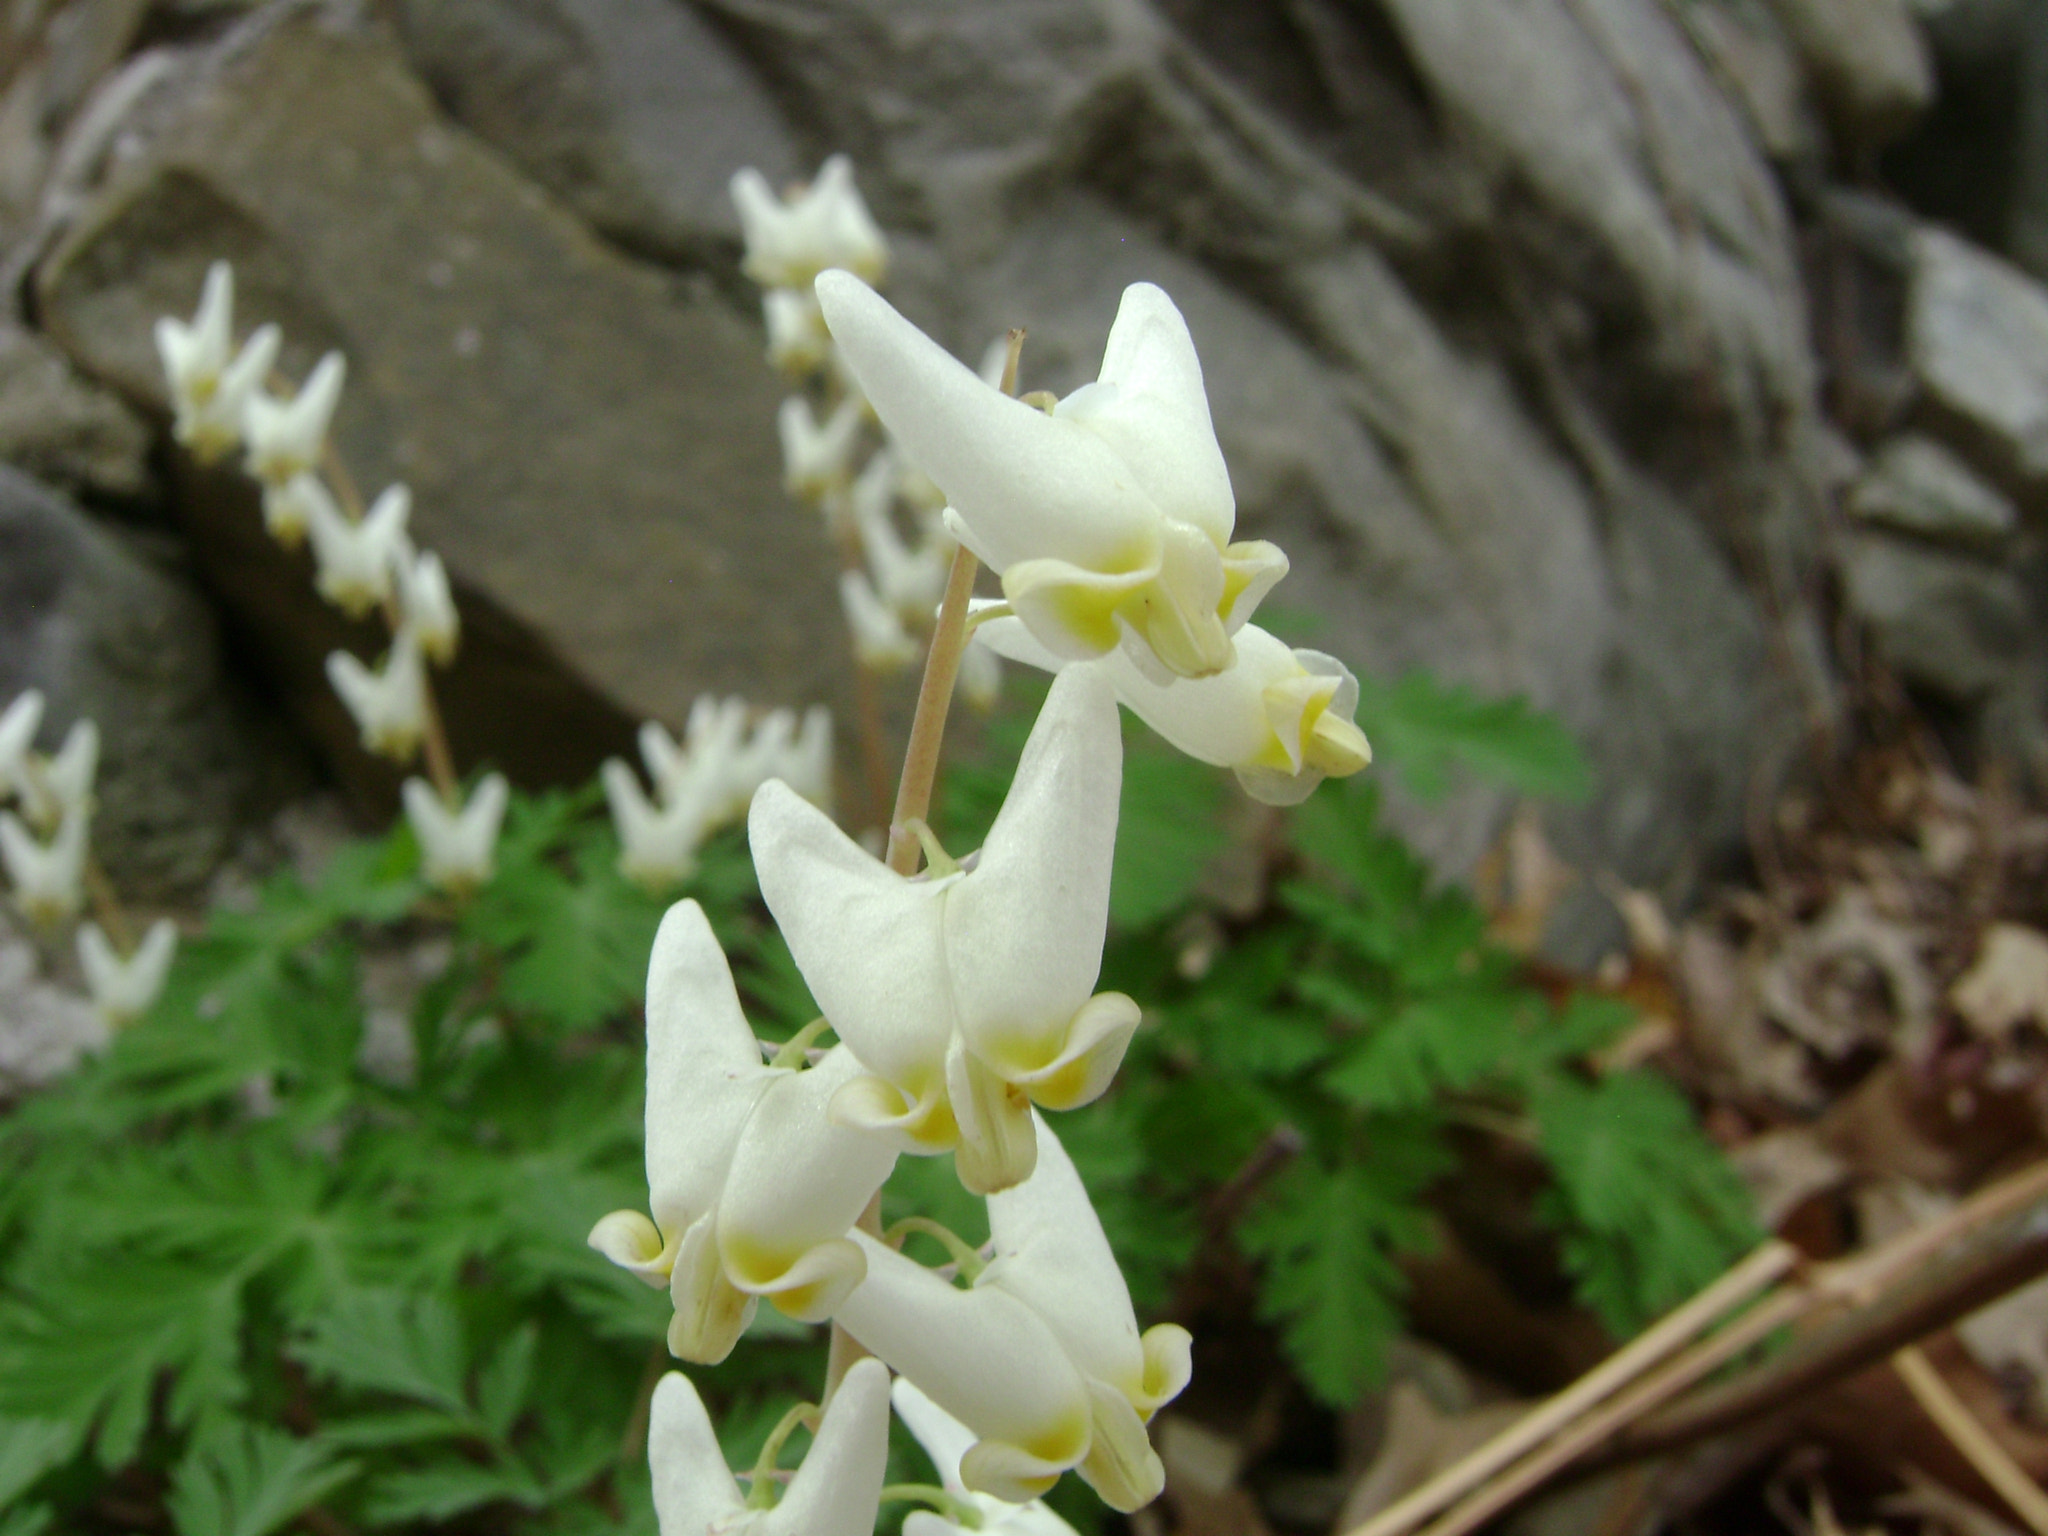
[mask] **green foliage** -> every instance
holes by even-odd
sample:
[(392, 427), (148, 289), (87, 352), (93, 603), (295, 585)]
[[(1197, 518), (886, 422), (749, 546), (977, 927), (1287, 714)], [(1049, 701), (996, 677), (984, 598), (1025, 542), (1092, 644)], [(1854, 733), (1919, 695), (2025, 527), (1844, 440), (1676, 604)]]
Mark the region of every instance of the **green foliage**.
[[(644, 1207), (640, 991), (662, 903), (624, 881), (594, 793), (515, 799), (490, 885), (464, 906), (422, 889), (406, 832), (345, 847), (316, 881), (281, 874), (183, 948), (163, 1001), (104, 1056), (0, 1120), (0, 1536), (74, 1528), (112, 1475), (161, 1493), (160, 1524), (185, 1536), (265, 1536), (321, 1514), (363, 1533), (425, 1531), (447, 1522), (510, 1532), (653, 1536), (643, 1411), (665, 1356), (668, 1301), (588, 1250), (590, 1226), (610, 1209)], [(1543, 1210), (1583, 1300), (1624, 1330), (1708, 1278), (1749, 1235), (1740, 1192), (1672, 1089), (1640, 1073), (1593, 1076), (1584, 1059), (1630, 1024), (1619, 1005), (1580, 996), (1557, 1006), (1488, 943), (1481, 914), (1380, 827), (1372, 787), (1329, 788), (1267, 826), (1290, 841), (1263, 909), (1227, 919), (1203, 908), (1238, 792), (1131, 723), (1103, 981), (1140, 999), (1149, 1020), (1113, 1093), (1057, 1120), (1143, 1314), (1182, 1312), (1201, 1245), (1231, 1241), (1259, 1274), (1258, 1306), (1314, 1394), (1341, 1405), (1372, 1379), (1404, 1309), (1403, 1261), (1441, 1230), (1434, 1199), (1478, 1127), (1548, 1170)], [(1374, 692), (1362, 714), (1381, 752), (1420, 789), (1440, 785), (1453, 762), (1551, 791), (1583, 782), (1570, 741), (1542, 717), (1415, 680)], [(742, 838), (713, 840), (687, 893), (704, 903), (762, 1037), (779, 1040), (816, 1017), (816, 1005), (758, 900)], [(697, 1379), (734, 1465), (746, 1465), (791, 1401), (816, 1395), (822, 1337), (765, 1309), (748, 1348)], [(995, 765), (949, 768), (947, 837), (957, 853), (976, 847), (1002, 798), (1029, 717), (991, 727)], [(904, 1158), (884, 1195), (886, 1218), (924, 1214), (979, 1242), (987, 1219), (943, 1158)], [(366, 1051), (366, 983), (403, 956), (424, 975), (401, 1016), (386, 1009)]]

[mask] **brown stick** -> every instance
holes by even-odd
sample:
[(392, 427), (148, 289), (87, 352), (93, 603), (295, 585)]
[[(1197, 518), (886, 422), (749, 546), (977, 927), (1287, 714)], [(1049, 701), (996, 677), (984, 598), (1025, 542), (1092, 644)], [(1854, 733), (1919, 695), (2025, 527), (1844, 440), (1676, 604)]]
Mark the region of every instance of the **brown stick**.
[(926, 818), (935, 784), (941, 746), (961, 656), (965, 649), (967, 610), (979, 564), (975, 556), (962, 545), (955, 550), (942, 606), (929, 649), (889, 833), (887, 865), (895, 872), (906, 876), (916, 871), (921, 845), (908, 823)]

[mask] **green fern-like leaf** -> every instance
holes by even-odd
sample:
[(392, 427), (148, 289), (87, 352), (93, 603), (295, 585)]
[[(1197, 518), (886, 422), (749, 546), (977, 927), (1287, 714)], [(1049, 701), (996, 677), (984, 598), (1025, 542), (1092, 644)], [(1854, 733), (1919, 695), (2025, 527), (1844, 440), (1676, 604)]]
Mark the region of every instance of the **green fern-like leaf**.
[(336, 1459), (328, 1447), (315, 1440), (302, 1440), (261, 1425), (225, 1418), (204, 1423), (196, 1431), (174, 1476), (168, 1504), (180, 1536), (269, 1536), (358, 1474), (356, 1462)]
[(1392, 683), (1362, 677), (1357, 719), (1380, 755), (1397, 769), (1406, 785), (1418, 796), (1434, 799), (1448, 787), (1452, 765), (1460, 765), (1525, 793), (1568, 800), (1581, 799), (1590, 787), (1590, 772), (1576, 743), (1557, 718), (1537, 711), (1521, 698), (1485, 699), (1459, 685), (1441, 683), (1418, 671)]

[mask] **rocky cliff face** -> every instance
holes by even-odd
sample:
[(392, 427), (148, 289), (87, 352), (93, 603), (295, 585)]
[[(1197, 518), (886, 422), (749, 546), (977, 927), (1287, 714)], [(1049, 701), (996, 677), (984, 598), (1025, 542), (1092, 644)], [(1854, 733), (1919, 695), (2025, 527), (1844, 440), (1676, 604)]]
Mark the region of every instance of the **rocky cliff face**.
[[(1011, 324), (1029, 328), (1024, 385), (1064, 391), (1092, 376), (1120, 288), (1147, 277), (1176, 296), (1200, 348), (1246, 536), (1278, 539), (1296, 560), (1281, 601), (1319, 617), (1318, 644), (1377, 672), (1417, 666), (1557, 710), (1588, 743), (1601, 791), (1551, 829), (1568, 858), (1674, 894), (1741, 845), (1746, 807), (1842, 709), (1839, 603), (1892, 671), (1961, 711), (1964, 732), (2040, 764), (2041, 617), (2032, 563), (2043, 473), (2035, 348), (2048, 298), (2015, 270), (1878, 197), (1831, 193), (1828, 181), (1909, 127), (1934, 89), (1926, 46), (1903, 5), (1862, 0), (1300, 0), (1274, 7), (1201, 0), (817, 0), (407, 0), (382, 8), (293, 0), (239, 9), (78, 0), (15, 49), (0, 116), (0, 195), (34, 324), (83, 378), (160, 418), (149, 319), (188, 308), (207, 259), (236, 261), (247, 315), (285, 323), (294, 375), (329, 344), (352, 357), (340, 442), (367, 477), (410, 482), (422, 530), (489, 621), (454, 689), (457, 751), (539, 775), (585, 770), (639, 714), (674, 719), (700, 689), (736, 689), (767, 702), (841, 698), (844, 682), (826, 541), (778, 492), (770, 377), (722, 186), (741, 163), (787, 180), (844, 148), (899, 255), (890, 291), (903, 310), (967, 356)], [(227, 483), (182, 473), (152, 487), (206, 580), (331, 762), (361, 772), (316, 671), (331, 635), (293, 567), (250, 544), (251, 503)], [(1404, 812), (1450, 868), (1470, 864), (1504, 808), (1471, 796), (1446, 810)], [(1599, 924), (1565, 913), (1583, 952)]]

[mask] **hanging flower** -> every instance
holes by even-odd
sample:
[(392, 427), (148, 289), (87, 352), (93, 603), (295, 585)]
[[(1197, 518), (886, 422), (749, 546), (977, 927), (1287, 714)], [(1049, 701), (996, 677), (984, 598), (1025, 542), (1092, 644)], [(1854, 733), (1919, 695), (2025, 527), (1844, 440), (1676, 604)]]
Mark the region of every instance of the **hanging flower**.
[(764, 176), (750, 167), (735, 173), (729, 187), (741, 225), (746, 249), (741, 271), (764, 288), (805, 288), (826, 268), (845, 268), (874, 283), (882, 280), (889, 257), (886, 243), (855, 186), (851, 161), (844, 155), (829, 156), (810, 185), (796, 188), (786, 200), (777, 198)]
[(94, 783), (99, 758), (100, 736), (96, 722), (88, 718), (73, 721), (58, 752), (48, 757), (30, 750), (16, 758), (14, 784), (28, 822), (46, 834), (65, 816), (88, 813), (92, 809)]
[(133, 953), (125, 957), (118, 954), (97, 923), (86, 921), (77, 933), (77, 952), (89, 994), (102, 1020), (112, 1028), (129, 1024), (146, 1014), (162, 991), (176, 949), (178, 934), (174, 923), (166, 918), (154, 921)]
[(688, 1360), (714, 1364), (729, 1353), (763, 1295), (790, 1316), (812, 1321), (825, 1319), (866, 1274), (866, 1259), (847, 1234), (893, 1167), (896, 1154), (878, 1139), (833, 1123), (825, 1107), (861, 1070), (843, 1045), (826, 1052), (815, 1065), (800, 1069), (801, 1045), (767, 1066), (742, 1010), (724, 955), (697, 902), (685, 900), (670, 908), (655, 939), (648, 979), (646, 1152), (652, 1220), (634, 1211), (614, 1212), (597, 1223), (590, 1245), (652, 1285), (668, 1287), (675, 1310), (668, 1335), (671, 1352)]
[(837, 1322), (979, 1437), (960, 1459), (960, 1477), (967, 1488), (1018, 1504), (1044, 1493), (1066, 1468), (1075, 1468), (1112, 1507), (1128, 1513), (1158, 1496), (1165, 1476), (1145, 1428), (1155, 1411), (1182, 1391), (1191, 1373), (1191, 1337), (1179, 1325), (1160, 1324), (1140, 1335), (1124, 1280), (1080, 1179), (1056, 1137), (1040, 1122), (1038, 1165), (1028, 1181), (988, 1199), (994, 1257), (965, 1290), (866, 1234), (855, 1234), (868, 1258), (868, 1276), (838, 1308)]
[(208, 269), (198, 310), (190, 323), (164, 316), (155, 323), (155, 341), (164, 367), (174, 413), (173, 436), (204, 464), (232, 450), (241, 439), (246, 405), (268, 374), (282, 340), (276, 325), (259, 326), (238, 352), (232, 352), (233, 276), (228, 264), (217, 260)]
[(315, 472), (319, 467), (345, 375), (345, 358), (338, 350), (326, 353), (293, 397), (278, 400), (259, 388), (249, 396), (244, 409), (243, 425), (247, 448), (246, 469), (268, 489), (284, 487), (299, 475)]
[(839, 579), (839, 590), (856, 658), (863, 667), (875, 673), (896, 672), (916, 662), (921, 651), (918, 641), (906, 631), (897, 611), (883, 601), (863, 571), (843, 570)]
[(50, 928), (75, 916), (84, 902), (83, 877), (90, 814), (82, 808), (66, 809), (48, 843), (39, 840), (12, 812), (0, 812), (0, 864), (4, 864), (17, 906), (36, 926)]
[(438, 553), (423, 550), (409, 557), (402, 548), (393, 555), (402, 621), (416, 633), (423, 655), (444, 667), (454, 660), (461, 627), (446, 571)]
[(394, 570), (411, 558), (411, 547), (406, 527), (411, 507), (410, 489), (399, 483), (386, 487), (359, 521), (345, 517), (323, 485), (307, 476), (296, 482), (305, 501), (307, 524), (316, 563), (316, 590), (354, 619), (392, 599)]
[(979, 1437), (931, 1400), (909, 1377), (898, 1377), (891, 1385), (891, 1400), (896, 1412), (933, 1463), (945, 1492), (969, 1507), (977, 1518), (970, 1524), (927, 1510), (913, 1510), (904, 1517), (904, 1536), (947, 1536), (973, 1529), (985, 1536), (1078, 1536), (1071, 1526), (1036, 1498), (1019, 1504), (968, 1489), (960, 1476), (961, 1461)]
[(1164, 291), (1145, 283), (1126, 288), (1097, 379), (1047, 409), (1007, 396), (958, 362), (849, 273), (825, 272), (816, 291), (839, 349), (885, 427), (949, 498), (948, 522), (958, 538), (1001, 576), (1005, 598), (1041, 644), (1063, 659), (1088, 660), (1122, 646), (1140, 669), (1157, 678), (1213, 676), (1232, 661), (1231, 637), (1287, 569), (1286, 557), (1270, 542), (1233, 542), (1234, 498), (1210, 419), (1200, 367), (1184, 321)]
[(1091, 995), (1101, 962), (1121, 772), (1121, 740), (1116, 706), (1106, 680), (1084, 667), (1058, 676), (1023, 752), (1009, 795), (972, 867), (941, 867), (912, 880), (898, 875), (856, 845), (822, 813), (774, 781), (756, 794), (748, 827), (761, 891), (824, 1015), (866, 1069), (831, 1105), (834, 1118), (877, 1132), (905, 1151), (954, 1151), (962, 1182), (978, 1194), (1002, 1189), (1030, 1175), (1034, 1153), (1030, 1102), (1063, 1109), (1090, 1102), (1108, 1086), (1140, 1017), (1136, 1004), (1119, 992)]
[(489, 881), (494, 871), (494, 850), (509, 797), (509, 787), (503, 775), (492, 772), (477, 783), (466, 804), (450, 805), (424, 780), (410, 776), (400, 788), (404, 809), (421, 851), (422, 874), (431, 886), (460, 895), (470, 893)]
[[(1212, 677), (1159, 685), (1118, 651), (1093, 664), (1102, 668), (1120, 700), (1173, 746), (1199, 760), (1233, 769), (1246, 793), (1267, 804), (1294, 805), (1305, 799), (1326, 776), (1347, 777), (1371, 763), (1371, 747), (1352, 717), (1359, 699), (1356, 678), (1342, 662), (1317, 651), (1293, 648), (1253, 624), (1237, 634), (1234, 664)], [(1063, 664), (1014, 618), (1002, 616), (977, 625), (974, 636), (1003, 657), (1056, 673)]]
[(656, 1515), (661, 1536), (871, 1536), (878, 1511), (888, 1453), (889, 1381), (887, 1369), (872, 1359), (855, 1362), (825, 1407), (811, 1449), (775, 1504), (766, 1503), (771, 1491), (757, 1482), (751, 1497), (740, 1494), (700, 1397), (686, 1375), (670, 1372), (656, 1386), (649, 1413), (648, 1447)]
[(402, 627), (394, 638), (381, 667), (373, 671), (350, 653), (338, 651), (327, 656), (326, 669), (330, 682), (357, 723), (364, 749), (402, 764), (411, 761), (426, 731), (426, 679), (418, 642), (410, 630)]

